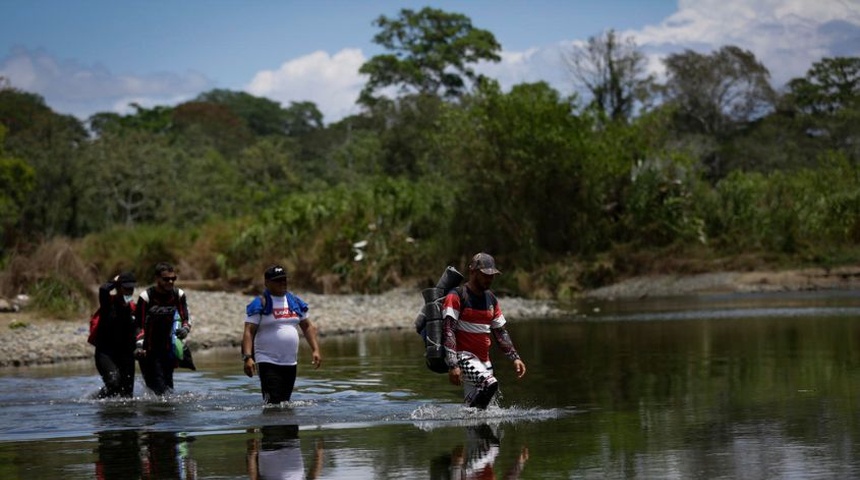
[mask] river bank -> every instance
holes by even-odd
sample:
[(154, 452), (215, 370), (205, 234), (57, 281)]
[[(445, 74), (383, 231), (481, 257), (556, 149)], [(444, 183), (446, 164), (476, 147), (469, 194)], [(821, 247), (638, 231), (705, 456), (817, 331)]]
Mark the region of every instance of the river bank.
[[(581, 298), (608, 301), (619, 299), (719, 293), (745, 293), (836, 289), (860, 291), (860, 267), (841, 267), (837, 269), (810, 269), (774, 272), (722, 272), (693, 275), (661, 275), (629, 279), (616, 284), (582, 293)], [(385, 329), (410, 329), (423, 304), (420, 292), (411, 288), (400, 288), (378, 295), (325, 295), (296, 291), (311, 307), (310, 314), (322, 337)], [(91, 358), (94, 348), (86, 342), (88, 317), (75, 321), (37, 318), (31, 311), (0, 314), (0, 339), (4, 346), (0, 354), (0, 368), (53, 363)], [(238, 348), (243, 329), (244, 307), (251, 297), (240, 293), (194, 290), (187, 290), (188, 302), (194, 324), (189, 340), (190, 347), (195, 350), (232, 346)], [(503, 297), (499, 299), (506, 317), (513, 320), (564, 316), (573, 313), (559, 307), (555, 302)]]
[[(378, 295), (325, 295), (303, 292), (295, 292), (310, 305), (310, 319), (317, 324), (321, 337), (385, 329), (413, 329), (413, 323), (423, 304), (420, 292), (414, 289), (397, 289)], [(91, 358), (95, 348), (87, 343), (88, 317), (78, 321), (39, 319), (28, 311), (19, 312), (0, 314), (0, 339), (5, 347), (0, 352), (0, 368), (54, 363)], [(252, 297), (240, 293), (194, 290), (186, 290), (189, 308), (194, 325), (187, 341), (192, 351), (219, 347), (236, 347), (238, 351), (244, 326), (244, 308)], [(536, 318), (560, 315), (560, 311), (550, 302), (513, 298), (500, 298), (503, 310), (508, 318)]]
[(637, 298), (716, 293), (744, 293), (822, 290), (860, 290), (860, 267), (852, 267), (826, 268), (814, 268), (779, 271), (727, 272), (704, 273), (693, 275), (656, 275), (633, 278), (583, 293), (585, 298), (611, 300), (615, 298)]

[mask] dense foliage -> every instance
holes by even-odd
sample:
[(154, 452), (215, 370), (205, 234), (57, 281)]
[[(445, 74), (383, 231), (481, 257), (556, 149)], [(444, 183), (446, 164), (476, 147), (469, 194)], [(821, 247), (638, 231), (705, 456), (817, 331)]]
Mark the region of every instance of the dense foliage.
[[(0, 257), (6, 267), (5, 294), (32, 289), (53, 277), (70, 277), (51, 267), (27, 281), (10, 281), (13, 260), (32, 258), (44, 243), (66, 238), (94, 281), (131, 267), (146, 279), (153, 262), (167, 259), (179, 264), (185, 279), (213, 279), (245, 286), (271, 261), (286, 262), (297, 287), (330, 292), (350, 291), (377, 292), (410, 281), (431, 281), (447, 263), (462, 267), (469, 254), (482, 249), (495, 254), (505, 271), (498, 288), (526, 295), (563, 296), (631, 274), (780, 264), (831, 265), (856, 260), (860, 235), (860, 58), (823, 58), (780, 90), (770, 87), (768, 70), (748, 51), (729, 45), (709, 54), (687, 51), (666, 57), (667, 77), (662, 85), (645, 75), (636, 45), (611, 33), (591, 39), (572, 64), (594, 98), (565, 97), (545, 83), (520, 84), (505, 93), (494, 80), (476, 76), (469, 65), (479, 60), (494, 60), (499, 47), (490, 33), (474, 28), (464, 16), (428, 9), (379, 20), (377, 41), (394, 52), (370, 59), (362, 70), (371, 74), (361, 113), (326, 125), (314, 103), (283, 105), (245, 93), (215, 90), (176, 106), (139, 107), (129, 114), (98, 113), (85, 122), (53, 112), (39, 96), (0, 82)], [(396, 91), (398, 96), (370, 95)]]

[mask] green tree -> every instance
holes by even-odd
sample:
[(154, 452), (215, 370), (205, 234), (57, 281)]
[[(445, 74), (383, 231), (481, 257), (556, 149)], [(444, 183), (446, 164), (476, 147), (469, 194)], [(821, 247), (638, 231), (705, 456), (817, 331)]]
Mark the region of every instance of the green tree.
[(703, 147), (701, 157), (712, 179), (722, 178), (727, 170), (718, 147), (740, 130), (772, 111), (775, 97), (769, 82), (769, 71), (752, 53), (735, 46), (725, 46), (707, 56), (688, 49), (682, 53), (669, 55), (664, 61), (667, 69), (667, 80), (665, 86), (666, 104), (675, 112), (676, 120), (673, 128), (681, 134), (694, 139)]
[(0, 258), (5, 257), (7, 247), (11, 246), (15, 243), (20, 230), (17, 229), (25, 203), (35, 186), (35, 170), (20, 159), (7, 157), (4, 152), (3, 146), (6, 135), (6, 128), (0, 123)]
[(286, 131), (286, 118), (285, 111), (279, 103), (265, 98), (259, 97), (243, 92), (238, 92), (222, 89), (216, 89), (199, 95), (195, 100), (201, 102), (208, 102), (226, 106), (235, 114), (242, 118), (254, 134), (259, 136), (276, 135), (284, 135)]
[(798, 127), (799, 132), (808, 138), (808, 142), (815, 144), (819, 151), (824, 149), (843, 152), (852, 161), (860, 163), (860, 136), (857, 126), (860, 121), (860, 57), (839, 57), (837, 58), (825, 58), (813, 64), (804, 78), (794, 79), (788, 83), (788, 92), (785, 96), (786, 106)]
[(682, 53), (669, 55), (664, 61), (667, 69), (666, 100), (677, 108), (679, 119), (678, 126), (693, 132), (718, 136), (725, 135), (739, 126), (762, 116), (772, 109), (775, 94), (769, 83), (769, 71), (752, 53), (734, 46), (725, 46), (708, 56), (689, 50)]
[(120, 122), (122, 127), (130, 129), (150, 132), (160, 134), (167, 134), (172, 130), (173, 124), (173, 107), (155, 106), (151, 108), (146, 108), (136, 103), (129, 104), (134, 110), (133, 114), (122, 116)]
[(751, 171), (769, 172), (776, 170), (816, 168), (824, 155), (841, 154), (849, 161), (860, 162), (860, 140), (856, 126), (860, 120), (860, 58), (825, 58), (811, 65), (804, 77), (794, 78), (787, 83), (784, 93), (777, 99), (775, 112), (753, 123), (723, 147), (724, 157), (731, 160), (730, 167)]
[(145, 131), (107, 131), (85, 147), (82, 153), (82, 172), (89, 180), (86, 192), (88, 216), (91, 230), (100, 230), (116, 224), (129, 226), (152, 222), (158, 217), (157, 212), (177, 189), (189, 187), (180, 184), (175, 159), (176, 153), (165, 136)]
[(183, 143), (194, 148), (211, 147), (226, 155), (234, 154), (253, 142), (254, 138), (245, 121), (224, 105), (207, 102), (194, 102), (184, 102), (174, 108), (172, 120), (174, 136), (183, 137)]
[(855, 108), (860, 101), (860, 57), (837, 57), (835, 58), (826, 58), (814, 63), (803, 78), (792, 79), (787, 86), (792, 106), (802, 113), (813, 115), (824, 115), (831, 116), (846, 108)]
[(369, 105), (375, 101), (374, 94), (388, 87), (397, 87), (401, 93), (418, 93), (428, 95), (441, 95), (451, 98), (460, 97), (467, 89), (467, 80), (474, 82), (479, 77), (471, 66), (480, 61), (498, 62), (501, 58), (498, 54), (501, 48), (491, 32), (473, 27), (470, 19), (463, 15), (426, 7), (421, 10), (402, 9), (397, 18), (379, 17), (373, 24), (382, 30), (372, 40), (390, 52), (373, 57), (360, 68), (360, 73), (369, 76), (368, 81), (360, 96), (360, 102)]
[(451, 235), (456, 241), (457, 251), (487, 250), (503, 255), (516, 255), (525, 264), (538, 261), (542, 253), (580, 251), (583, 245), (584, 218), (598, 200), (591, 195), (588, 166), (589, 159), (584, 136), (591, 126), (571, 114), (573, 99), (563, 97), (545, 83), (516, 85), (508, 94), (503, 93), (496, 82), (486, 81), (472, 98), (465, 99), (467, 109), (460, 112), (452, 111), (445, 125), (444, 147), (449, 151), (451, 165), (445, 172), (446, 192), (456, 200)]
[(368, 115), (354, 115), (345, 118), (328, 126), (325, 131), (330, 149), (329, 157), (330, 163), (328, 173), (333, 175), (332, 181), (338, 180), (353, 183), (364, 177), (372, 177), (382, 173), (382, 159), (383, 155), (382, 142), (377, 129), (373, 125), (373, 119)]
[(226, 157), (216, 150), (210, 149), (204, 152), (197, 152), (193, 154), (177, 155), (177, 159), (184, 164), (177, 174), (178, 182), (172, 186), (156, 216), (156, 220), (182, 228), (199, 225), (210, 220), (227, 220), (249, 212), (250, 201), (246, 197), (246, 184), (242, 183), (239, 168), (234, 159)]
[(5, 147), (8, 154), (25, 162), (36, 171), (36, 186), (32, 189), (21, 213), (21, 228), (29, 232), (35, 238), (68, 235), (76, 236), (85, 233), (83, 227), (85, 219), (81, 211), (82, 195), (87, 179), (79, 174), (80, 166), (79, 148), (86, 141), (88, 134), (81, 122), (72, 116), (55, 114), (44, 102), (41, 96), (8, 87), (0, 89), (0, 123), (7, 128)]
[(323, 128), (323, 115), (314, 102), (305, 101), (303, 102), (290, 102), (290, 106), (284, 110), (284, 131), (287, 136), (303, 136)]
[(369, 114), (374, 119), (382, 149), (380, 158), (382, 172), (388, 175), (416, 178), (440, 167), (446, 153), (439, 149), (435, 137), (442, 121), (440, 117), (446, 108), (445, 102), (437, 96), (424, 94), (403, 95), (395, 100), (384, 99), (375, 103), (369, 110)]
[(256, 143), (243, 150), (237, 157), (238, 170), (237, 174), (241, 180), (240, 190), (254, 207), (264, 207), (269, 205), (274, 201), (295, 190), (300, 183), (291, 154), (295, 149), (290, 139), (270, 136), (258, 139)]
[(108, 132), (114, 132), (122, 129), (123, 125), (122, 121), (123, 117), (119, 114), (114, 112), (99, 112), (90, 116), (87, 121), (90, 129), (96, 137), (98, 137)]
[(284, 131), (293, 146), (289, 152), (293, 159), (293, 167), (300, 169), (303, 175), (317, 179), (321, 179), (331, 176), (330, 171), (333, 167), (329, 153), (333, 146), (332, 132), (325, 130), (323, 122), (323, 116), (314, 102), (291, 102), (289, 107), (284, 110)]

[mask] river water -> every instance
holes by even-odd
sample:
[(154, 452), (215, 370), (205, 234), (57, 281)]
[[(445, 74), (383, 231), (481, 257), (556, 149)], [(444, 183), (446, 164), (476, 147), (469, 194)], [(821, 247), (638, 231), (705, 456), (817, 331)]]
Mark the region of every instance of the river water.
[(716, 295), (579, 304), (574, 317), (544, 320), (510, 320), (509, 329), (529, 369), (525, 379), (515, 380), (508, 360), (495, 358), (502, 394), (500, 405), (479, 413), (460, 406), (460, 390), (422, 366), (420, 339), (410, 329), (322, 339), (324, 366), (318, 370), (309, 369), (305, 344), (292, 404), (263, 409), (257, 380), (244, 377), (237, 349), (196, 352), (197, 371), (177, 370), (175, 395), (162, 399), (147, 394), (138, 375), (134, 400), (91, 400), (101, 382), (91, 362), (0, 370), (0, 479), (169, 478), (295, 478), (359, 479), (482, 478), (581, 479), (679, 479), (860, 478), (860, 404), (860, 294), (849, 292), (738, 295)]

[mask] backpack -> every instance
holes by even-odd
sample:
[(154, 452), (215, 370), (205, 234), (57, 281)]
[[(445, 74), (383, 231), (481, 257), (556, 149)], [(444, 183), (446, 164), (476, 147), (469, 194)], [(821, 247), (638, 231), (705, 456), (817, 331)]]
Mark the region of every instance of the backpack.
[(448, 266), (434, 288), (423, 289), (422, 293), (425, 303), (414, 323), (416, 331), (423, 338), (425, 350), (424, 354), (426, 367), (436, 373), (448, 373), (448, 367), (445, 361), (445, 351), (443, 343), (443, 321), (441, 307), (445, 297), (450, 291), (455, 290), (460, 297), (462, 302), (465, 294), (464, 289), (458, 288), (465, 277), (452, 266)]
[(94, 346), (96, 345), (97, 331), (98, 326), (100, 318), (100, 308), (97, 308), (91, 316), (89, 323), (89, 334), (87, 340), (88, 343)]
[[(246, 307), (246, 316), (259, 315), (268, 315), (272, 313), (273, 307), (271, 294), (266, 288), (262, 295), (258, 295)], [(308, 310), (308, 305), (302, 300), (296, 296), (291, 292), (287, 291), (286, 296), (287, 304), (290, 311), (300, 314), (305, 314)]]
[[(93, 312), (89, 321), (89, 332), (87, 340), (88, 343), (94, 346), (96, 345), (97, 332), (100, 319), (100, 312), (101, 306)], [(133, 302), (129, 304), (132, 314), (134, 314), (136, 309), (136, 304)]]

